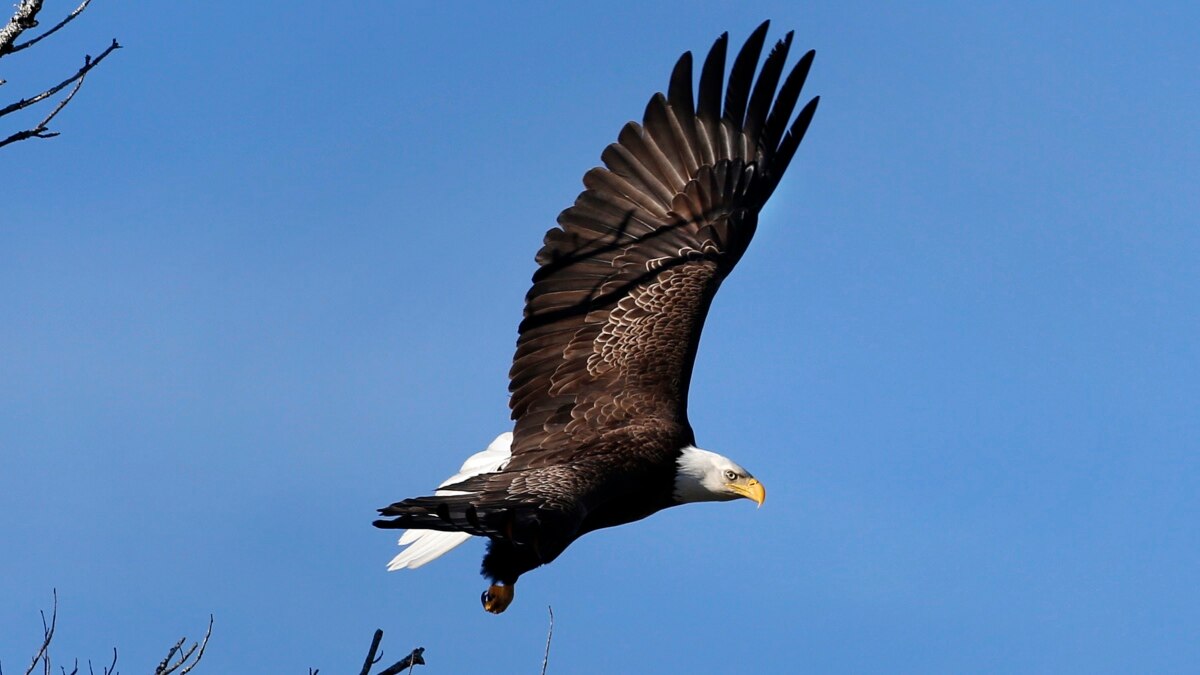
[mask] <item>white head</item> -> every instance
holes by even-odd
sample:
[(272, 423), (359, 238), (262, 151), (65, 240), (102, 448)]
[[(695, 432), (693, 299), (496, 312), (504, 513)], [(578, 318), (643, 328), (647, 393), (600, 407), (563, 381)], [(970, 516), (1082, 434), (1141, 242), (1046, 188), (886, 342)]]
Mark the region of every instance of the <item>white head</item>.
[(674, 491), (674, 498), (681, 503), (708, 501), (727, 501), (739, 498), (747, 498), (757, 502), (760, 507), (765, 498), (765, 490), (761, 483), (742, 467), (726, 457), (716, 453), (687, 445), (682, 451), (677, 463)]

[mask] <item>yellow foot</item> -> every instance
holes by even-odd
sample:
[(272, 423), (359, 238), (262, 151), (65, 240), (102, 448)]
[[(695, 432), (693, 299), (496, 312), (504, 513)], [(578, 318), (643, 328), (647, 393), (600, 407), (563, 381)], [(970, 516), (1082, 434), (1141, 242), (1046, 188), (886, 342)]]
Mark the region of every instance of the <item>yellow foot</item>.
[(493, 584), (482, 594), (481, 599), (485, 611), (495, 614), (503, 613), (511, 603), (514, 597), (514, 586), (510, 585), (505, 585)]

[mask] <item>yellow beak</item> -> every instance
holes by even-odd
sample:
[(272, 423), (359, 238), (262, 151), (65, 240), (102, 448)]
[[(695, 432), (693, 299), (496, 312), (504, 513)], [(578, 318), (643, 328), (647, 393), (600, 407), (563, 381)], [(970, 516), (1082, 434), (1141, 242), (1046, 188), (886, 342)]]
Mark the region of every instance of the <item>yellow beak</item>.
[(750, 478), (742, 482), (730, 483), (729, 488), (741, 496), (756, 502), (759, 507), (764, 503), (766, 494), (764, 486), (756, 478)]

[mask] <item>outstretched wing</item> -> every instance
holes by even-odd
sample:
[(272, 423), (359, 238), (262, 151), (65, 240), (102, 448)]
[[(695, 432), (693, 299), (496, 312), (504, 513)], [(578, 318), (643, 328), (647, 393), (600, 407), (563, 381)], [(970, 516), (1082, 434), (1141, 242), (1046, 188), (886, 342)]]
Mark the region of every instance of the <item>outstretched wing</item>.
[(683, 54), (674, 68), (667, 95), (656, 94), (647, 105), (642, 125), (630, 121), (602, 155), (603, 164), (584, 175), (585, 189), (546, 235), (526, 304), (510, 378), (511, 406), (514, 425), (513, 465), (545, 467), (598, 442), (606, 434), (640, 428), (674, 428), (684, 438), (692, 437), (686, 416), (687, 392), (703, 321), (720, 283), (737, 263), (753, 236), (759, 212), (787, 168), (815, 112), (818, 98), (812, 99), (793, 120), (792, 116), (814, 54), (808, 51), (782, 79), (793, 35), (789, 31), (757, 69), (769, 23), (765, 21), (750, 37), (736, 57), (724, 88), (727, 33), (718, 38), (705, 60), (694, 98), (691, 52)]

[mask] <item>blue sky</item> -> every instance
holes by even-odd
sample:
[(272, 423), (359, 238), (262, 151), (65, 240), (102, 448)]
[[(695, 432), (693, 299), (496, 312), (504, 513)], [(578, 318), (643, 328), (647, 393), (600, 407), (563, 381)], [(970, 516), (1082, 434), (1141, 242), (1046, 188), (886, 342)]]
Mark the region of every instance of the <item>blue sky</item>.
[[(1200, 12), (1191, 3), (876, 6), (771, 2), (428, 7), (386, 2), (361, 3), (352, 10), (301, 0), (282, 6), (99, 2), (49, 45), (2, 60), (6, 101), (60, 77), (116, 36), (126, 47), (98, 69), (55, 125), (62, 137), (0, 149), (0, 538), (0, 663), (20, 669), (41, 637), (37, 611), (61, 597), (56, 657), (103, 661), (118, 646), (122, 672), (148, 672), (178, 636), (198, 637), (212, 612), (216, 629), (200, 672), (355, 672), (377, 627), (389, 657), (425, 645), (430, 673), (537, 672), (551, 604), (557, 617), (550, 672), (1194, 672), (1200, 660), (1200, 346), (1200, 126)], [(819, 53), (806, 91), (823, 96), (816, 119), (742, 263), (718, 296), (703, 337), (690, 409), (700, 444), (731, 455), (765, 481), (770, 496), (761, 511), (746, 503), (691, 506), (581, 539), (553, 565), (525, 576), (511, 610), (497, 618), (479, 610), (481, 544), (473, 543), (416, 572), (384, 573), (395, 537), (369, 526), (376, 507), (428, 490), (508, 426), (506, 381), (521, 305), (541, 237), (625, 121), (639, 116), (682, 50), (704, 51), (726, 29), (738, 45), (762, 18)]]

